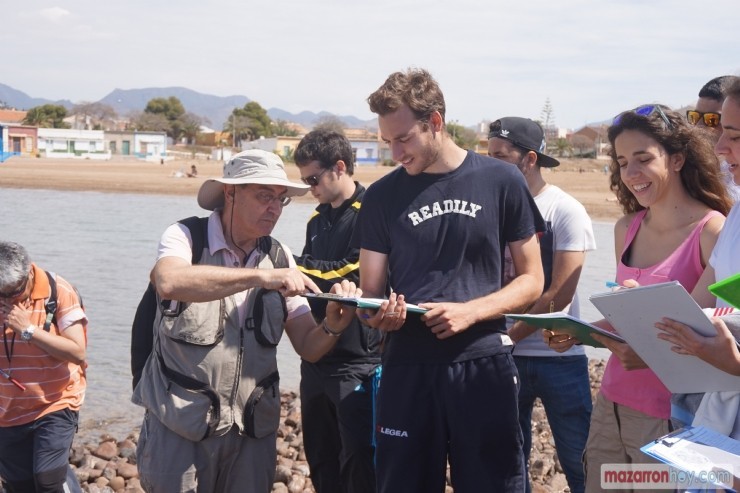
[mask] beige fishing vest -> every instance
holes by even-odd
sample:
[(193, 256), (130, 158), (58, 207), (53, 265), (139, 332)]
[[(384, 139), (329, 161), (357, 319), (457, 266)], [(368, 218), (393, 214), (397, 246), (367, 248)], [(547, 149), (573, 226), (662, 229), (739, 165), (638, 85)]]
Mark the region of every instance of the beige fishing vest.
[[(280, 407), (279, 376), (277, 368), (276, 347), (281, 338), (287, 313), (284, 298), (276, 291), (254, 288), (247, 291), (247, 314), (245, 324), (240, 325), (237, 307), (233, 296), (205, 303), (174, 303), (163, 311), (161, 302), (155, 321), (154, 346), (132, 398), (133, 402), (144, 407), (172, 431), (192, 441), (225, 434), (235, 424), (247, 436), (261, 438), (274, 432), (279, 425)], [(200, 264), (224, 266), (220, 255), (212, 256), (208, 248), (204, 248)], [(263, 254), (257, 268), (275, 268), (269, 254)]]

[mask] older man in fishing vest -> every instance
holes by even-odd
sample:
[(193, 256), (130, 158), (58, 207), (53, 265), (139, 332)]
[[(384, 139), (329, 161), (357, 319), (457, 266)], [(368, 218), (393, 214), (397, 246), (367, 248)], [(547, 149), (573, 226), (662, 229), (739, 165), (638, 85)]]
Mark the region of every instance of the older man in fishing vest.
[[(147, 409), (137, 449), (137, 460), (143, 487), (150, 493), (195, 491), (244, 492), (270, 492), (274, 480), (276, 439), (280, 410), (276, 348), (284, 328), (296, 350), (304, 360), (315, 361), (332, 348), (352, 318), (354, 310), (329, 302), (325, 318), (317, 324), (304, 297), (297, 296), (308, 290), (319, 291), (315, 284), (298, 270), (287, 247), (269, 236), (291, 196), (303, 195), (309, 187), (288, 181), (281, 158), (266, 151), (250, 150), (235, 155), (225, 166), (223, 178), (206, 180), (199, 190), (198, 203), (202, 208), (213, 211), (208, 220), (207, 241), (198, 265), (191, 265), (192, 241), (188, 228), (176, 222), (163, 233), (153, 277), (160, 300), (178, 300), (164, 304), (156, 316), (154, 348), (132, 399)], [(346, 280), (331, 291), (354, 296), (360, 293)]]

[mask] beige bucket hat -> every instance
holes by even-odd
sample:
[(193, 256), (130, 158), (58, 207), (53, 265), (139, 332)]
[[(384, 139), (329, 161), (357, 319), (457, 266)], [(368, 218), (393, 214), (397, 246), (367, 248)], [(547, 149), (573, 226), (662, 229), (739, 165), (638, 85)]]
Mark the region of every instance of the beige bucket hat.
[(274, 153), (256, 149), (250, 149), (234, 155), (224, 166), (223, 178), (216, 178), (205, 181), (200, 188), (198, 195), (198, 204), (204, 209), (213, 210), (224, 206), (224, 195), (223, 184), (237, 185), (242, 184), (255, 184), (283, 186), (287, 187), (287, 196), (297, 196), (304, 195), (309, 190), (310, 186), (292, 182), (288, 180), (282, 160)]

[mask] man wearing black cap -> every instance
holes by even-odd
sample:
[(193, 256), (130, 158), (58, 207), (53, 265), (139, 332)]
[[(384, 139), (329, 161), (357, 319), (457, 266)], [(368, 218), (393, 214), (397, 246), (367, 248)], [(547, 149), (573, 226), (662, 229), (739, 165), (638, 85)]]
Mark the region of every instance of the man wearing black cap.
[[(576, 290), (586, 251), (596, 249), (591, 221), (582, 204), (556, 186), (548, 184), (542, 175), (541, 167), (558, 167), (559, 161), (545, 154), (545, 142), (543, 130), (539, 124), (529, 119), (517, 117), (504, 117), (490, 124), (488, 155), (515, 165), (522, 173), (546, 224), (546, 230), (540, 239), (541, 254), (545, 277), (545, 287), (541, 296), (530, 309), (529, 313), (564, 311), (575, 317), (579, 317), (579, 305)], [(538, 328), (518, 322), (509, 326), (508, 333), (515, 343), (514, 355), (521, 381), (519, 396), (519, 419), (524, 437), (524, 451), (528, 454), (531, 447), (531, 418), (534, 401), (538, 396), (544, 404), (555, 441), (558, 455), (572, 493), (584, 492), (584, 476), (581, 458), (588, 434), (592, 406), (588, 374), (588, 361), (582, 346), (574, 346), (566, 353), (558, 353), (548, 348)], [(506, 251), (505, 282), (517, 275)]]

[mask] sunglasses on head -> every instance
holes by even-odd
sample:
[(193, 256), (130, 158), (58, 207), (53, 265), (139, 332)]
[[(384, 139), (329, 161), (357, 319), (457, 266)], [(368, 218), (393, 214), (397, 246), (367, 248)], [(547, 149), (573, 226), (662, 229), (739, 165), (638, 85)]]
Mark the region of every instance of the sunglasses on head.
[(704, 113), (694, 110), (688, 110), (686, 114), (687, 121), (692, 125), (697, 125), (701, 120), (708, 127), (712, 128), (716, 127), (720, 124), (721, 114), (714, 112), (708, 112)]
[(322, 175), (332, 168), (324, 168), (320, 173), (306, 177), (301, 177), (301, 181), (305, 184), (309, 186), (313, 187), (317, 186)]
[(613, 120), (613, 125), (619, 125), (622, 119), (625, 114), (633, 113), (644, 117), (648, 117), (657, 112), (669, 130), (670, 129), (674, 128), (670, 121), (661, 108), (660, 105), (654, 104), (643, 105), (633, 109), (625, 111), (617, 115)]

